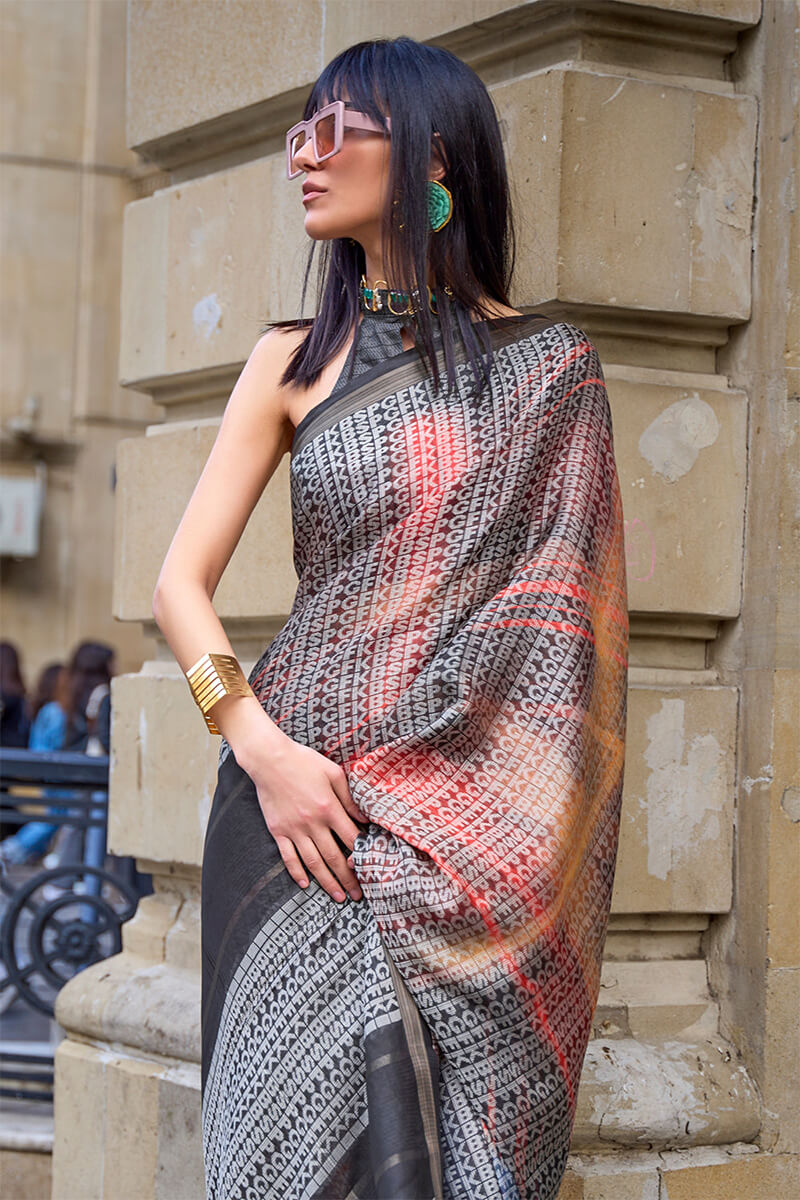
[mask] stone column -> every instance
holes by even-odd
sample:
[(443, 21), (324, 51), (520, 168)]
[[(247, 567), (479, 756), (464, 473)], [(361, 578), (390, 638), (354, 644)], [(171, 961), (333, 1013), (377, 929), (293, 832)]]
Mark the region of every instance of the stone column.
[[(300, 201), (284, 181), (281, 138), (318, 71), (339, 49), (363, 38), (404, 32), (443, 43), (473, 64), (487, 82), (502, 117), (521, 235), (515, 305), (568, 317), (598, 344), (611, 399), (626, 515), (632, 632), (629, 737), (620, 855), (595, 1033), (587, 1052), (564, 1200), (651, 1200), (680, 1197), (785, 1194), (797, 1161), (797, 1131), (779, 1111), (765, 1112), (762, 1096), (785, 1100), (789, 1085), (779, 1059), (789, 1048), (788, 1003), (798, 975), (790, 932), (771, 933), (776, 971), (761, 974), (749, 1002), (739, 983), (763, 958), (767, 904), (797, 847), (794, 792), (772, 798), (776, 836), (768, 844), (748, 803), (779, 784), (752, 765), (769, 746), (772, 705), (788, 729), (788, 679), (769, 650), (760, 688), (748, 677), (761, 617), (787, 613), (789, 578), (770, 607), (748, 521), (757, 484), (760, 536), (785, 511), (770, 495), (768, 464), (755, 471), (747, 449), (755, 411), (773, 421), (772, 401), (756, 395), (763, 361), (758, 332), (774, 317), (765, 288), (781, 250), (758, 248), (757, 312), (751, 287), (758, 149), (772, 146), (763, 187), (779, 191), (778, 129), (791, 130), (791, 107), (759, 130), (759, 92), (768, 85), (778, 93), (792, 19), (763, 13), (757, 0), (636, 0), (563, 5), (550, 0), (433, 2), (408, 8), (306, 0), (295, 7), (227, 2), (223, 21), (216, 6), (129, 0), (129, 144), (170, 174), (170, 183), (126, 209), (121, 378), (164, 407), (165, 420), (119, 446), (114, 613), (154, 634), (149, 605), (157, 570), (213, 440), (227, 396), (266, 319), (296, 316), (303, 239)], [(185, 1198), (202, 1195), (199, 1131), (199, 1026), (198, 882), (204, 823), (212, 797), (216, 749), (164, 644), (139, 673), (115, 680), (111, 846), (153, 873), (156, 888), (125, 932), (123, 953), (74, 979), (61, 993), (57, 1015), (70, 1034), (58, 1052), (54, 1200), (83, 1196)], [(215, 596), (215, 606), (246, 668), (284, 621), (294, 592), (286, 459), (269, 483)], [(90, 1143), (70, 1114), (76, 1097), (89, 1095), (106, 1132)], [(777, 453), (782, 435), (770, 424), (769, 453)], [(736, 748), (751, 772), (741, 779)], [(765, 221), (764, 245), (778, 236)]]

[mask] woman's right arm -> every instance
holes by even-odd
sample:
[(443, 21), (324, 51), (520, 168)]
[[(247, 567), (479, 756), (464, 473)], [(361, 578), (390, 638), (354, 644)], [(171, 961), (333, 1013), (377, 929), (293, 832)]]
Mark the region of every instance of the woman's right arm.
[[(257, 502), (284, 453), (290, 449), (293, 431), (279, 379), (302, 331), (283, 332), (275, 329), (258, 339), (229, 398), (215, 442), (165, 557), (153, 595), (153, 616), (184, 673), (205, 653), (235, 653), (212, 604), (214, 592)], [(366, 819), (351, 799), (343, 768), (310, 748), (296, 743), (280, 730), (253, 694), (246, 696), (225, 696), (213, 706), (213, 717), (240, 765), (255, 782), (264, 816), (292, 877), (303, 886), (305, 875), (298, 854), (330, 895), (343, 898), (336, 879), (356, 898), (360, 898), (358, 882), (331, 834), (333, 830), (351, 848), (359, 831), (354, 821)]]
[[(277, 400), (277, 374), (296, 342), (294, 338), (273, 330), (259, 339), (250, 355), (229, 398), (215, 442), (176, 531), (160, 571), (153, 596), (153, 615), (184, 673), (204, 652), (232, 653), (230, 645), (210, 601), (255, 506), (284, 453), (290, 447), (291, 429)], [(214, 714), (223, 717), (222, 702)]]

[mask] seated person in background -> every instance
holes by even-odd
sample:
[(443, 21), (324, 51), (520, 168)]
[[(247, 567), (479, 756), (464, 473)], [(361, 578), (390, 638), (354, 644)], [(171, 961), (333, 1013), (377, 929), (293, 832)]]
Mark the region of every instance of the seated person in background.
[[(108, 699), (115, 654), (112, 646), (92, 641), (83, 641), (74, 650), (66, 670), (54, 663), (43, 672), (39, 685), (43, 702), (37, 713), (28, 748), (37, 751), (69, 750), (95, 755), (108, 753), (95, 731), (99, 717), (108, 716)], [(83, 833), (82, 829), (39, 821), (30, 821), (0, 844), (0, 861), (10, 864), (29, 863), (45, 854), (54, 836), (59, 833), (45, 866), (55, 866), (63, 861), (80, 861)], [(44, 794), (49, 797), (70, 799), (72, 792), (61, 788), (47, 788)], [(51, 810), (54, 814), (67, 812), (67, 808), (54, 806)]]
[[(40, 674), (33, 702), (33, 716), (27, 749), (43, 752), (59, 750), (63, 746), (67, 722), (66, 701), (67, 673), (61, 663), (54, 662), (45, 667)], [(34, 861), (45, 853), (58, 826), (32, 819), (0, 843), (0, 858), (7, 863), (24, 863)], [(45, 795), (56, 797), (69, 797), (71, 793), (62, 789), (47, 789)]]
[(21, 669), (19, 652), (12, 642), (4, 640), (0, 642), (0, 746), (11, 748), (27, 748), (30, 726), (30, 711)]

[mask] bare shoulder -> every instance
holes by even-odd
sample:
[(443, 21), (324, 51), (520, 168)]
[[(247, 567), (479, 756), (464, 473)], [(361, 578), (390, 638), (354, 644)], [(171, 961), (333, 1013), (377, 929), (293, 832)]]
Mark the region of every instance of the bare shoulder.
[(262, 334), (254, 346), (251, 357), (256, 357), (260, 366), (275, 377), (270, 381), (277, 384), (291, 356), (308, 335), (310, 327), (286, 326), (284, 327), (272, 327)]
[(271, 328), (261, 335), (250, 354), (246, 370), (254, 375), (262, 401), (268, 408), (271, 421), (286, 426), (286, 433), (290, 438), (292, 432), (290, 415), (291, 399), (294, 389), (293, 384), (281, 385), (281, 379), (291, 357), (308, 335), (310, 327), (286, 326)]

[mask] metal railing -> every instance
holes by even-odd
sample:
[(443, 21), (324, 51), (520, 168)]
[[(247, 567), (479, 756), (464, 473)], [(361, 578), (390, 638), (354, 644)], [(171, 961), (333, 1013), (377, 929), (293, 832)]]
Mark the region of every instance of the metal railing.
[[(47, 867), (0, 863), (0, 1014), (19, 1000), (31, 1010), (53, 1018), (55, 998), (63, 984), (84, 968), (119, 952), (122, 947), (121, 927), (137, 910), (141, 882), (132, 859), (113, 860), (113, 871), (106, 868), (109, 758), (67, 751), (43, 752), (4, 748), (0, 750), (0, 822), (7, 828), (34, 820), (73, 833), (56, 835), (61, 844), (56, 865)], [(0, 1097), (53, 1100), (53, 1053), (50, 1045), (15, 1047), (6, 1040), (0, 1059)]]

